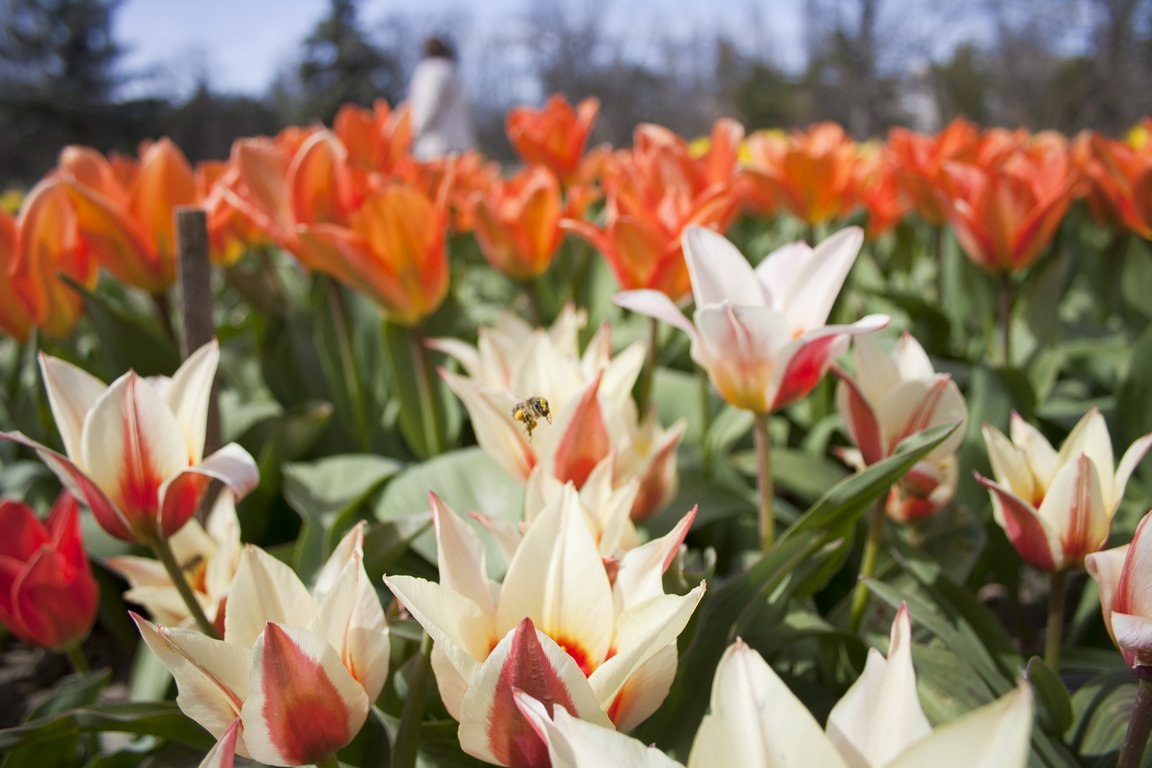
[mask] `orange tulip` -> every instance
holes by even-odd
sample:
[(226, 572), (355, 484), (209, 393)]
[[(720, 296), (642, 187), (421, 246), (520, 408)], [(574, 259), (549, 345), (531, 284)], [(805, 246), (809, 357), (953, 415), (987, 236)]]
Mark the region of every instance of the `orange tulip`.
[(599, 101), (594, 98), (583, 99), (574, 111), (561, 94), (552, 95), (542, 110), (537, 110), (530, 107), (519, 107), (511, 110), (506, 117), (506, 131), (512, 145), (527, 165), (544, 165), (562, 182), (568, 182), (579, 168), (586, 143), (599, 109)]
[(1087, 156), (1084, 160), (1084, 171), (1090, 182), (1088, 197), (1089, 204), (1097, 219), (1108, 225), (1125, 227), (1145, 238), (1152, 238), (1152, 144), (1136, 150), (1121, 141), (1113, 141), (1097, 133), (1081, 140), (1087, 143)]
[(934, 136), (925, 135), (903, 128), (895, 128), (890, 131), (887, 146), (895, 158), (899, 186), (903, 194), (922, 219), (931, 224), (937, 225), (946, 222), (947, 215), (938, 191), (946, 182), (942, 169), (945, 162), (961, 160), (970, 161), (974, 159), (980, 136), (979, 129), (962, 119), (956, 119)]
[(33, 327), (41, 328), (52, 337), (65, 336), (76, 323), (83, 309), (83, 297), (60, 278), (61, 274), (87, 288), (93, 288), (98, 278), (99, 266), (80, 235), (77, 218), (66, 191), (59, 181), (45, 181), (34, 188), (25, 199), (18, 220), (0, 211), (0, 329), (14, 338), (26, 340)]
[(860, 154), (854, 168), (852, 194), (868, 212), (868, 223), (866, 233), (870, 239), (876, 239), (893, 228), (908, 212), (910, 206), (900, 190), (894, 158), (886, 148), (870, 147)]
[(692, 224), (724, 232), (735, 215), (737, 201), (732, 189), (736, 151), (744, 129), (732, 120), (720, 120), (714, 126), (709, 153), (693, 158), (685, 141), (667, 129), (653, 125), (640, 125), (636, 130), (633, 149), (605, 160), (603, 183), (607, 199), (607, 219), (602, 230), (583, 220), (567, 219), (561, 224), (590, 241), (604, 256), (623, 290), (654, 289), (677, 301), (689, 293), (691, 287), (680, 244), (683, 231)]
[(562, 212), (560, 187), (554, 176), (541, 166), (533, 166), (509, 180), (499, 180), (483, 192), (475, 192), (476, 237), (487, 260), (497, 269), (515, 279), (531, 279), (545, 273), (565, 235), (559, 225)]
[(353, 103), (345, 104), (338, 112), (333, 122), (332, 132), (348, 151), (350, 162), (359, 169), (388, 174), (411, 158), (410, 153), (412, 134), (410, 115), (406, 105), (393, 110), (385, 100), (377, 100), (370, 111)]
[(851, 190), (856, 151), (854, 144), (839, 125), (832, 123), (821, 123), (785, 138), (764, 132), (753, 134), (747, 141), (750, 160), (740, 175), (740, 192), (746, 207), (762, 213), (770, 212), (782, 207), (809, 225), (824, 223), (843, 215), (851, 205)]
[(1029, 266), (1052, 238), (1070, 202), (1075, 181), (1070, 154), (1054, 145), (1018, 151), (992, 164), (946, 163), (943, 170), (950, 183), (946, 192), (949, 219), (964, 251), (976, 265), (993, 274), (1010, 274)]
[(170, 140), (164, 139), (147, 146), (142, 152), (139, 167), (135, 174), (117, 171), (99, 152), (85, 147), (69, 146), (61, 154), (58, 170), (75, 208), (82, 237), (107, 269), (124, 283), (154, 293), (162, 291), (175, 280), (175, 241), (173, 210), (176, 206), (195, 204), (197, 198), (194, 174), (183, 154)]

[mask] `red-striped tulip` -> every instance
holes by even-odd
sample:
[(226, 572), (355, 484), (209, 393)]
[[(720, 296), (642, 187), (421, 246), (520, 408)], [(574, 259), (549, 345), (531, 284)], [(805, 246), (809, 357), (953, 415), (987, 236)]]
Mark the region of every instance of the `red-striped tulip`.
[[(901, 441), (916, 433), (934, 426), (966, 421), (967, 411), (963, 396), (948, 374), (936, 373), (929, 358), (916, 340), (906, 332), (889, 355), (867, 336), (857, 337), (854, 348), (855, 375), (835, 369), (841, 379), (836, 392), (837, 407), (857, 450), (844, 452), (848, 462), (861, 469), (891, 456)], [(963, 428), (959, 428), (952, 436), (922, 459), (889, 493), (887, 514), (901, 523), (929, 515), (951, 500), (955, 490), (957, 473), (955, 454), (963, 437)]]
[(221, 742), (210, 757), (227, 760), (233, 753), (272, 765), (297, 766), (328, 760), (358, 733), (387, 678), (390, 645), (384, 614), (363, 566), (363, 528), (361, 524), (341, 541), (317, 578), (316, 586), (310, 593), (291, 568), (255, 547), (246, 547), (230, 594), (223, 641), (209, 638), (191, 629), (169, 629), (132, 615), (146, 643), (172, 672), (179, 690), (177, 705)]
[(1141, 521), (1130, 544), (1088, 555), (1085, 560), (1088, 572), (1099, 585), (1101, 606), (1105, 624), (1114, 642), (1124, 657), (1126, 663), (1144, 679), (1152, 679), (1152, 513), (1148, 513)]
[(219, 358), (219, 347), (214, 340), (189, 357), (171, 378), (143, 379), (131, 370), (108, 386), (80, 368), (57, 358), (41, 355), (40, 364), (52, 412), (66, 452), (62, 455), (18, 432), (0, 433), (0, 437), (31, 447), (66, 486), (88, 505), (98, 522), (109, 534), (126, 541), (148, 544), (174, 535), (194, 514), (210, 479), (219, 479), (241, 497), (258, 484), (256, 461), (242, 447), (232, 442), (209, 456), (203, 456), (208, 404)]
[(0, 501), (0, 621), (16, 636), (28, 643), (58, 650), (74, 647), (88, 635), (95, 619), (99, 598), (99, 588), (91, 573), (81, 536), (78, 508), (75, 500), (68, 492), (62, 492), (43, 523), (33, 510), (21, 502), (10, 500)]
[(1130, 476), (1152, 444), (1152, 432), (1134, 442), (1115, 466), (1111, 441), (1104, 419), (1094, 407), (1076, 425), (1057, 453), (1040, 432), (1014, 413), (1010, 424), (1010, 439), (988, 424), (982, 429), (996, 481), (977, 475), (976, 479), (990, 491), (995, 517), (1024, 561), (1044, 571), (1060, 571), (1080, 567), (1086, 555), (1100, 550), (1107, 541), (1112, 519)]
[(825, 374), (834, 359), (845, 350), (849, 336), (878, 330), (889, 322), (885, 315), (870, 315), (851, 325), (823, 325), (857, 255), (864, 236), (858, 228), (848, 228), (823, 241), (814, 249), (799, 241), (770, 254), (755, 270), (727, 239), (707, 229), (692, 227), (685, 231), (684, 246), (697, 310), (691, 322), (667, 297), (656, 291), (627, 291), (615, 295), (617, 305), (660, 319), (685, 331), (692, 339), (691, 357), (708, 372), (715, 389), (733, 406), (759, 413), (771, 413), (806, 396)]
[(435, 496), (431, 497), (438, 544), (439, 583), (406, 576), (385, 576), (386, 584), (435, 640), (431, 662), (446, 709), (461, 722), (460, 739), (465, 752), (505, 765), (522, 765), (509, 739), (528, 728), (519, 721), (512, 694), (517, 687), (546, 700), (562, 704), (575, 714), (628, 729), (647, 718), (666, 697), (677, 667), (676, 640), (704, 593), (703, 583), (685, 596), (664, 595), (660, 576), (682, 543), (685, 527), (625, 554), (614, 579), (610, 580), (572, 487), (541, 514), (524, 535), (500, 586), (488, 579), (480, 537)]

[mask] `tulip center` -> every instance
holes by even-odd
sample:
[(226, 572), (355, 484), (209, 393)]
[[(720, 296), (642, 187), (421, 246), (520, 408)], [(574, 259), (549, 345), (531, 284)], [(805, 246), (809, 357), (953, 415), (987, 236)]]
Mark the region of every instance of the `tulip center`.
[(594, 661), (584, 647), (578, 642), (569, 638), (561, 636), (553, 636), (552, 638), (559, 646), (565, 650), (568, 654), (576, 663), (583, 673), (588, 676), (598, 667), (601, 662)]

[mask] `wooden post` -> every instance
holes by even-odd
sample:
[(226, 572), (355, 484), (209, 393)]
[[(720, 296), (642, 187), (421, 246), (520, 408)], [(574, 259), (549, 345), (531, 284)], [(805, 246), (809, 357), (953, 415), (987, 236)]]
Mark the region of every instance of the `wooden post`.
[[(182, 325), (180, 338), (181, 356), (184, 360), (192, 353), (213, 339), (215, 332), (211, 278), (211, 268), (206, 215), (204, 208), (189, 206), (176, 207), (174, 214), (177, 248), (179, 290)], [(215, 385), (210, 400), (204, 454), (209, 455), (221, 446), (221, 427)]]

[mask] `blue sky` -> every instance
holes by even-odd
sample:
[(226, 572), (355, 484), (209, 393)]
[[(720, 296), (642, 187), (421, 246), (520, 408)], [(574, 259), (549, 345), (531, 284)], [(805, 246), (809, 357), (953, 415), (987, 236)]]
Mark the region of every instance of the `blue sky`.
[[(214, 89), (260, 95), (275, 75), (294, 59), (300, 42), (327, 10), (328, 0), (126, 0), (115, 17), (117, 38), (129, 51), (124, 63), (131, 71), (155, 73), (153, 89), (189, 89), (201, 72), (206, 70)], [(782, 64), (794, 63), (800, 55), (801, 25), (798, 0), (602, 0), (598, 3), (569, 3), (574, 8), (604, 7), (608, 32), (658, 26), (677, 35), (696, 29), (723, 29), (739, 41), (754, 45), (768, 45)], [(372, 29), (388, 14), (400, 13), (427, 20), (466, 18), (477, 35), (494, 34), (511, 27), (527, 12), (534, 0), (484, 0), (472, 4), (458, 0), (426, 0), (405, 3), (394, 0), (362, 0), (361, 20)], [(753, 6), (762, 10), (758, 30), (750, 31), (748, 20)]]

